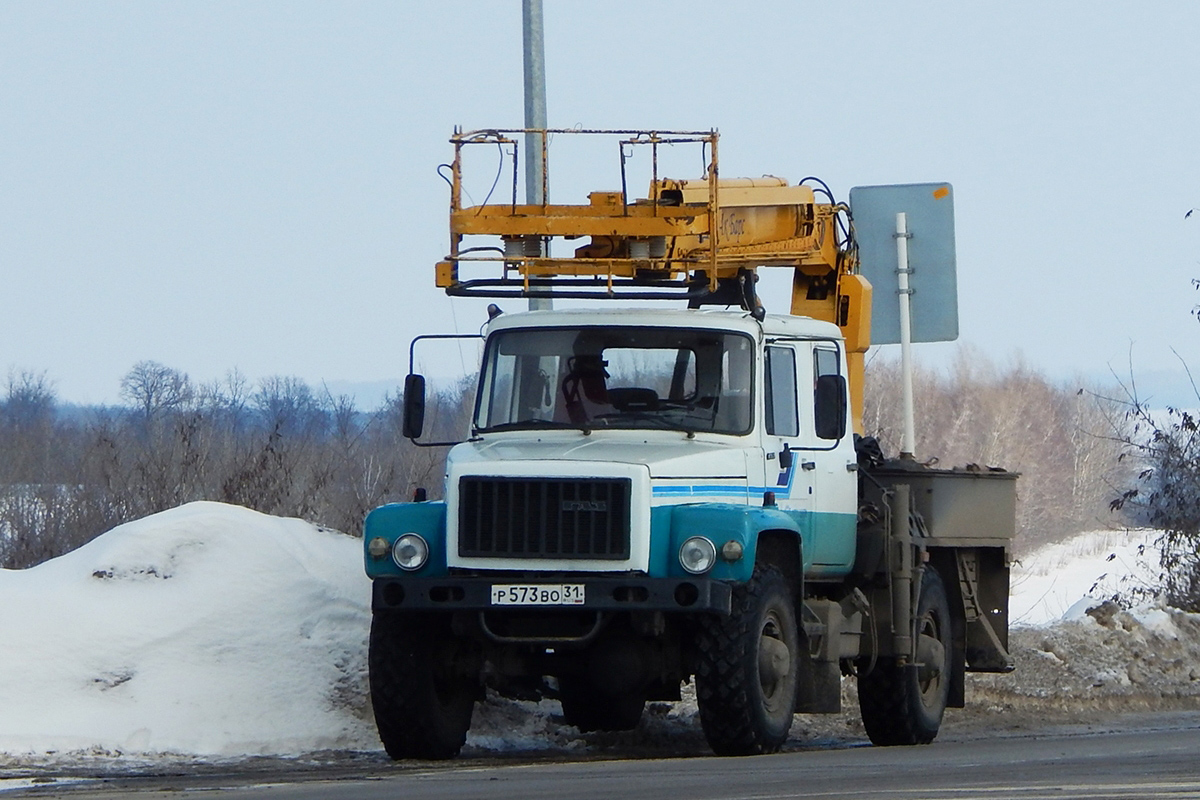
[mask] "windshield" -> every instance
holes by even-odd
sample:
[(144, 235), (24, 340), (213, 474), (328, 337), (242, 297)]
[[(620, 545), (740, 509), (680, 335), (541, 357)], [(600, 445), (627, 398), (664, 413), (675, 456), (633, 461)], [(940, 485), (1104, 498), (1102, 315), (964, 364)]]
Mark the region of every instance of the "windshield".
[(744, 434), (751, 428), (752, 340), (748, 335), (697, 329), (639, 327), (609, 328), (587, 327), (499, 331), (488, 339), (475, 426), (480, 431), (531, 428), (632, 428)]

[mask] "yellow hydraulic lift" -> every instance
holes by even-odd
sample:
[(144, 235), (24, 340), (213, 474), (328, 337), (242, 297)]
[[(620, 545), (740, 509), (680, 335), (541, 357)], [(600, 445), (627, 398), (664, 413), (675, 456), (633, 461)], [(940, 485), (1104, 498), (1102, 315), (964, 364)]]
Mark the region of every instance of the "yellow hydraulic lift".
[[(453, 296), (684, 299), (692, 306), (719, 304), (740, 306), (758, 317), (764, 312), (754, 289), (758, 267), (792, 267), (793, 289), (789, 313), (836, 323), (845, 335), (855, 430), (861, 432), (863, 357), (870, 343), (871, 285), (858, 271), (857, 250), (846, 204), (817, 202), (813, 187), (776, 178), (719, 179), (717, 132), (540, 130), (457, 131), (451, 139), (456, 153), (451, 164), (450, 252), (436, 267), (436, 283)], [(552, 136), (599, 135), (617, 140), (621, 156), (620, 190), (590, 192), (587, 205), (549, 204), (549, 144)], [(463, 148), (480, 144), (507, 148), (512, 157), (512, 188), (510, 202), (462, 207)], [(518, 143), (529, 132), (541, 143), (543, 186), (541, 205), (517, 204)], [(697, 180), (674, 179), (658, 175), (659, 148), (683, 144), (699, 145), (705, 157), (705, 174)], [(626, 179), (626, 158), (637, 147), (651, 151), (651, 179), (647, 198), (630, 199)], [(552, 239), (577, 240), (589, 239), (565, 256), (553, 256)], [(491, 243), (474, 244), (479, 236), (492, 237)], [(466, 277), (466, 273), (484, 272), (483, 277)]]

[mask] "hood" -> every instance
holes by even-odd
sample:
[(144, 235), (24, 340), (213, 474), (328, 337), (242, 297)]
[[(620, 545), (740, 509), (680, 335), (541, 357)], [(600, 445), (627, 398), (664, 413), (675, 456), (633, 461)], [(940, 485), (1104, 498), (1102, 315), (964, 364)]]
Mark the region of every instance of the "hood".
[(604, 431), (585, 436), (577, 432), (549, 435), (507, 435), (459, 445), (451, 451), (449, 458), (457, 471), (486, 470), (488, 464), (528, 461), (603, 462), (646, 466), (651, 478), (704, 477), (746, 478), (747, 453), (750, 448), (749, 438), (730, 438), (721, 440), (687, 439), (677, 433), (668, 438), (655, 431), (652, 439), (643, 432)]

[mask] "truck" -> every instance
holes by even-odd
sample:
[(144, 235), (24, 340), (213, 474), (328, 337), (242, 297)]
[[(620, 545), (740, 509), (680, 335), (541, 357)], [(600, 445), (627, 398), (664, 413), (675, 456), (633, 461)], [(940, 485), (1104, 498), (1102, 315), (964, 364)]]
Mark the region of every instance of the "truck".
[[(921, 745), (935, 739), (947, 708), (964, 706), (966, 671), (1011, 671), (1008, 638), (1009, 547), (1015, 530), (1015, 474), (992, 467), (941, 469), (906, 458), (885, 458), (875, 438), (861, 436), (864, 356), (870, 343), (872, 285), (860, 272), (852, 211), (817, 180), (719, 178), (716, 132), (455, 130), (451, 165), (450, 252), (435, 268), (436, 284), (452, 296), (596, 300), (568, 307), (509, 312), (490, 304), (470, 426), (460, 442), (425, 442), (426, 378), (413, 368), (414, 339), (404, 397), (404, 434), (420, 445), (448, 446), (441, 500), (418, 488), (412, 501), (377, 507), (364, 520), (365, 566), (373, 585), (368, 680), (380, 740), (391, 758), (452, 759), (464, 745), (475, 705), (489, 691), (520, 698), (557, 697), (565, 721), (585, 732), (636, 728), (648, 701), (679, 701), (691, 683), (705, 739), (717, 755), (765, 754), (782, 748), (796, 713), (840, 713), (845, 679), (854, 679), (865, 732), (875, 745)], [(620, 151), (620, 189), (591, 192), (586, 204), (517, 203), (516, 164), (522, 134), (539, 141), (546, 185), (551, 136), (616, 136)], [(501, 202), (462, 206), (463, 151), (488, 146), (513, 157), (512, 195)], [(758, 272), (768, 267), (793, 271), (789, 313), (768, 313), (757, 290)], [(699, 145), (705, 170), (698, 180), (658, 176), (660, 149)], [(646, 198), (629, 197), (628, 154), (648, 151), (654, 168)], [(583, 240), (565, 256), (564, 241)]]

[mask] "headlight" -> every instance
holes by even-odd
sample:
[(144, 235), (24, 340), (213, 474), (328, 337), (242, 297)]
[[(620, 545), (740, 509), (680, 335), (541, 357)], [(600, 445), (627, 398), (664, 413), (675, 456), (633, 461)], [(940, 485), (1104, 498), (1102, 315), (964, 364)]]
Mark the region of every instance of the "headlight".
[(368, 544), (368, 552), (371, 557), (377, 559), (382, 559), (387, 555), (390, 549), (390, 545), (387, 539), (383, 537), (378, 536), (371, 539)]
[(705, 537), (698, 536), (687, 539), (681, 546), (679, 552), (679, 561), (684, 570), (693, 574), (702, 574), (712, 568), (716, 559), (716, 550), (714, 544)]
[(429, 557), (429, 549), (425, 540), (417, 534), (409, 533), (398, 538), (392, 548), (392, 557), (397, 566), (406, 571), (415, 571), (424, 566)]

